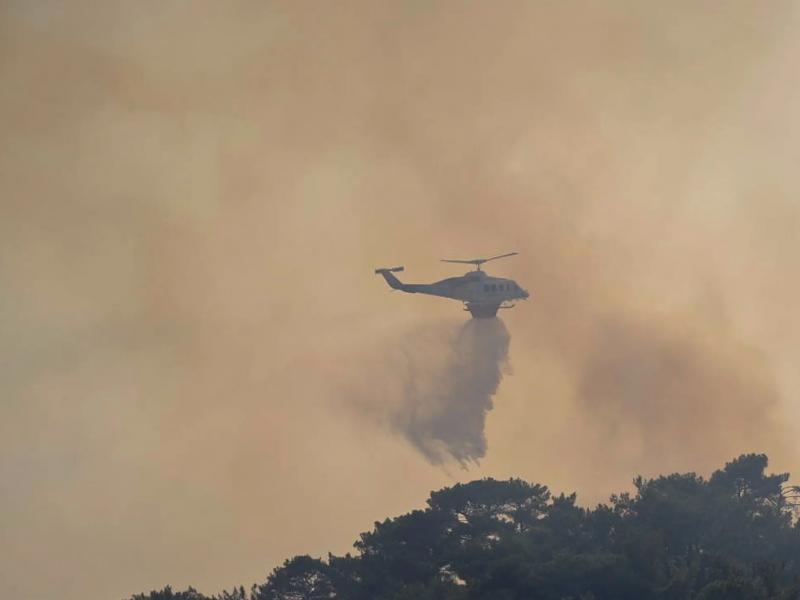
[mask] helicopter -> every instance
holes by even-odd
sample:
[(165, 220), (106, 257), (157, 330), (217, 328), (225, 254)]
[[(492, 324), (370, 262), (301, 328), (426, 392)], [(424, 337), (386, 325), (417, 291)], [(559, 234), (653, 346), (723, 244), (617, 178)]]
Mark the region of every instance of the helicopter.
[(393, 273), (404, 271), (404, 266), (375, 269), (375, 274), (381, 274), (392, 289), (410, 293), (420, 293), (463, 301), (465, 311), (469, 311), (473, 318), (492, 318), (496, 316), (498, 309), (507, 309), (515, 307), (514, 300), (527, 300), (530, 294), (513, 280), (489, 276), (480, 266), (487, 262), (516, 255), (517, 251), (492, 257), (467, 260), (441, 259), (441, 262), (475, 265), (475, 269), (461, 276), (448, 278), (429, 284), (407, 284), (400, 281)]

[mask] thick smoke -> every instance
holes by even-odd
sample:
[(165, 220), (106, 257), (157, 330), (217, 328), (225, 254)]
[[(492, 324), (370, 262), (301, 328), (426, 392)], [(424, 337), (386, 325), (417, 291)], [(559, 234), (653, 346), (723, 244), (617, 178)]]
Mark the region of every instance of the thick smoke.
[[(712, 468), (743, 451), (766, 451), (777, 470), (798, 471), (790, 429), (798, 420), (800, 320), (798, 177), (800, 81), (800, 12), (796, 1), (560, 2), (215, 2), (169, 3), (0, 1), (0, 276), (2, 284), (0, 331), (0, 598), (117, 598), (168, 584), (211, 590), (263, 578), (266, 570), (296, 552), (343, 552), (372, 521), (416, 507), (429, 491), (453, 480), (425, 461), (481, 462), (462, 477), (519, 476), (577, 492), (585, 504), (628, 486), (631, 474)], [(492, 396), (504, 347), (503, 331), (487, 339), (442, 323), (459, 311), (455, 302), (389, 293), (373, 268), (404, 263), (409, 282), (429, 282), (454, 274), (432, 260), (513, 251), (521, 255), (489, 269), (532, 290), (532, 301), (502, 315), (514, 339), (514, 372)], [(367, 428), (336, 402), (351, 397), (372, 421)]]
[(397, 369), (397, 386), (403, 393), (386, 407), (385, 419), (391, 429), (401, 434), (433, 464), (442, 464), (451, 458), (464, 466), (485, 456), (488, 447), (484, 430), (487, 413), (493, 408), (493, 399), (506, 368), (510, 335), (500, 319), (471, 319), (458, 327), (433, 327), (433, 336), (427, 336), (428, 347), (420, 352), (419, 337), (412, 335), (402, 341), (402, 364), (382, 364), (383, 369)]
[(357, 415), (366, 416), (368, 422), (401, 436), (433, 465), (445, 466), (454, 461), (464, 468), (475, 464), (486, 455), (488, 446), (485, 431), (486, 419), (503, 376), (510, 371), (508, 356), (510, 333), (501, 319), (468, 319), (462, 323), (428, 322), (413, 326), (389, 339), (383, 338), (338, 375), (342, 383), (341, 396)]
[(603, 446), (600, 471), (614, 470), (608, 463), (629, 462), (657, 471), (675, 464), (705, 468), (711, 456), (720, 456), (733, 445), (741, 452), (766, 448), (786, 454), (786, 431), (775, 418), (780, 398), (775, 386), (774, 374), (767, 368), (762, 356), (738, 340), (732, 339), (719, 330), (694, 330), (677, 319), (664, 323), (656, 319), (638, 319), (628, 316), (598, 319), (601, 324), (583, 357), (575, 356), (576, 400), (586, 431), (592, 438), (592, 445)]

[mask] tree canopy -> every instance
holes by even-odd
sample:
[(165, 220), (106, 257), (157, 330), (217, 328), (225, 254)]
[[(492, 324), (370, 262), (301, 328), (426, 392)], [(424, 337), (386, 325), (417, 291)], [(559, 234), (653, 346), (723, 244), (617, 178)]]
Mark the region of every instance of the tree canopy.
[(612, 496), (609, 502), (588, 510), (577, 505), (575, 495), (553, 495), (546, 486), (518, 480), (482, 479), (432, 492), (426, 508), (377, 523), (354, 543), (356, 553), (320, 559), (298, 555), (271, 571), (264, 583), (206, 598), (192, 589), (175, 593), (168, 587), (130, 600), (465, 600), (476, 599), (509, 600), (688, 600), (800, 600), (800, 529), (792, 501), (797, 489), (787, 486), (788, 474), (767, 474), (768, 457), (758, 454), (739, 456), (706, 479), (693, 473), (634, 479), (634, 491)]

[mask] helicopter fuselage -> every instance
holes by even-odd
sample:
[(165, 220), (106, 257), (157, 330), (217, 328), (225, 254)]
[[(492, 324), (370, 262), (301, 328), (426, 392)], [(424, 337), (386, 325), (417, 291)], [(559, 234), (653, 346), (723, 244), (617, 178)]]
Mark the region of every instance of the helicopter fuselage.
[(469, 311), (473, 317), (482, 318), (494, 317), (499, 308), (510, 308), (514, 305), (508, 303), (515, 300), (528, 299), (529, 293), (520, 287), (514, 280), (503, 278), (493, 277), (481, 270), (471, 271), (462, 276), (449, 278), (428, 284), (406, 284), (398, 280), (392, 273), (403, 269), (398, 267), (394, 269), (379, 269), (375, 271), (383, 276), (391, 288), (409, 293), (418, 293), (443, 297), (458, 300), (465, 304), (465, 310)]

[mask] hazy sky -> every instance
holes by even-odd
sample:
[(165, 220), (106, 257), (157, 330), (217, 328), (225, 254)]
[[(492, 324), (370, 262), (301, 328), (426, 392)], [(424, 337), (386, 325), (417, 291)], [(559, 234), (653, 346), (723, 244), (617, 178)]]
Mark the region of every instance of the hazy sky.
[[(373, 521), (421, 506), (430, 490), (472, 478), (520, 476), (595, 503), (628, 485), (633, 475), (692, 469), (704, 474), (744, 451), (768, 452), (774, 469), (800, 472), (798, 454), (800, 205), (797, 166), (800, 155), (800, 5), (794, 1), (285, 2), (0, 0), (0, 523), (0, 596), (17, 599), (116, 599), (170, 583), (211, 592), (259, 580), (289, 555), (343, 552)], [(405, 264), (407, 281), (425, 282), (464, 272), (437, 260), (515, 251), (521, 255), (492, 265), (491, 273), (515, 278), (533, 294), (530, 301), (501, 315), (510, 336), (509, 363), (486, 424), (487, 452), (479, 467), (434, 466), (405, 438), (373, 417), (398, 396), (398, 356), (437, 352), (437, 331), (453, 331), (466, 317), (457, 302), (390, 292), (373, 268)]]

